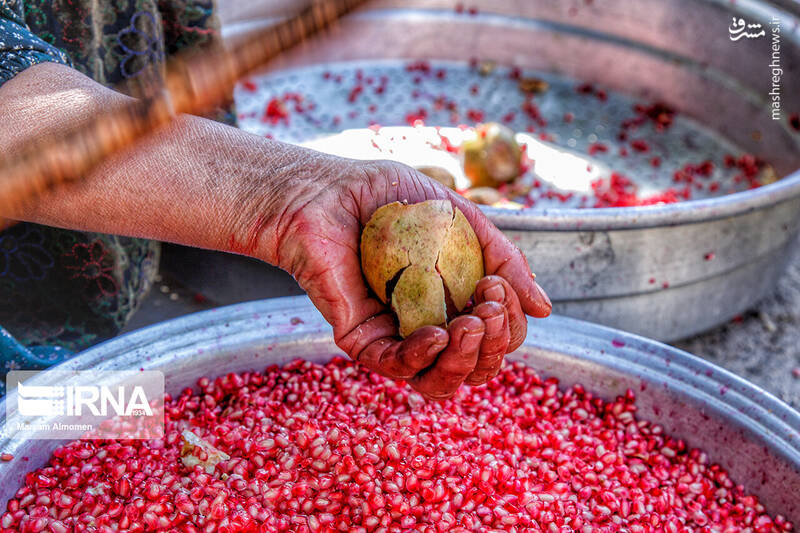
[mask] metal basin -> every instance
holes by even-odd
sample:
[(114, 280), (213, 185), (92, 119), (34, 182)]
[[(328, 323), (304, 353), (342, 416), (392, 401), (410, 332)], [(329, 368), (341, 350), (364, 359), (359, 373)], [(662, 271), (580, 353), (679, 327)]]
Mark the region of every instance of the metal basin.
[[(764, 391), (726, 371), (686, 353), (640, 337), (564, 317), (530, 322), (527, 342), (510, 358), (522, 360), (545, 375), (558, 377), (564, 386), (579, 382), (605, 399), (611, 399), (631, 388), (637, 392), (638, 417), (661, 423), (668, 434), (684, 438), (690, 445), (704, 449), (714, 461), (728, 469), (733, 479), (758, 496), (772, 514), (781, 514), (799, 524), (800, 520), (800, 414)], [(332, 341), (330, 328), (305, 297), (292, 297), (241, 304), (183, 317), (131, 333), (92, 348), (59, 367), (65, 369), (132, 369), (159, 370), (165, 373), (167, 391), (174, 393), (194, 384), (199, 377), (249, 370), (262, 370), (270, 364), (283, 364), (297, 357), (323, 363), (339, 352)], [(45, 464), (58, 441), (32, 440), (23, 442), (0, 438), (0, 450), (14, 454), (15, 460), (0, 467), (0, 502), (4, 504), (21, 485), (25, 472)], [(27, 384), (45, 383), (47, 371)], [(4, 404), (0, 406), (3, 425), (14, 420), (6, 420)]]
[[(780, 8), (761, 1), (681, 0), (606, 1), (602, 2), (478, 1), (466, 3), (479, 9), (476, 15), (456, 14), (451, 0), (374, 1), (330, 35), (310, 41), (273, 64), (265, 75), (285, 74), (302, 86), (304, 68), (337, 63), (425, 59), (464, 62), (476, 56), (542, 73), (591, 82), (631, 96), (667, 102), (685, 115), (721, 134), (736, 145), (769, 161), (782, 179), (773, 184), (745, 192), (662, 206), (594, 209), (526, 209), (517, 212), (486, 207), (486, 214), (525, 251), (533, 268), (553, 299), (556, 312), (671, 342), (716, 326), (746, 309), (770, 291), (788, 261), (800, 227), (800, 135), (788, 125), (789, 113), (800, 111), (800, 33), (796, 30), (800, 8), (788, 1)], [(781, 121), (770, 118), (768, 95), (772, 81), (767, 65), (771, 59), (769, 23), (774, 16), (781, 20), (780, 62), (782, 68)], [(764, 38), (731, 42), (728, 29), (734, 16), (765, 26), (769, 34)]]

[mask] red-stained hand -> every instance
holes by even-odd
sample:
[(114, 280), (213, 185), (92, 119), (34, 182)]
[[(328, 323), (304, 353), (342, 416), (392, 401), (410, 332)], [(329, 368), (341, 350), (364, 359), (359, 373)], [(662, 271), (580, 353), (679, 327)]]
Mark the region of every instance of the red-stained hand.
[[(552, 304), (534, 279), (524, 255), (490, 222), (475, 205), (405, 165), (386, 162), (348, 163), (330, 178), (324, 179), (280, 216), (275, 239), (276, 262), (294, 276), (326, 319), (332, 324), (336, 343), (355, 360), (387, 377), (407, 380), (413, 388), (429, 399), (445, 399), (453, 396), (461, 384), (479, 385), (496, 376), (506, 354), (518, 348), (526, 337), (527, 315), (542, 318), (550, 314)], [(359, 252), (361, 230), (378, 207), (396, 201), (415, 203), (432, 199), (448, 199), (463, 212), (475, 231), (483, 249), (486, 276), (477, 284), (473, 313), (453, 319), (446, 329), (432, 326), (421, 328), (404, 340), (399, 338), (396, 320), (391, 310), (370, 293), (361, 271)]]

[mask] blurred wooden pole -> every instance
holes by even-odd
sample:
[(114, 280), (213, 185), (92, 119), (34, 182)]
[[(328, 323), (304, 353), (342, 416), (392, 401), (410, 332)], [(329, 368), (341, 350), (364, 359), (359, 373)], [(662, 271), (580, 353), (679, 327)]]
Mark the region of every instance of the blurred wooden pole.
[(224, 103), (238, 80), (315, 33), (327, 29), (338, 19), (363, 4), (367, 0), (317, 0), (297, 15), (280, 22), (230, 49), (218, 49), (186, 56), (178, 56), (168, 62), (163, 90), (148, 100), (134, 100), (120, 107), (99, 115), (89, 123), (72, 130), (38, 140), (17, 154), (0, 159), (0, 228), (4, 227), (3, 218), (21, 211), (27, 202), (55, 186), (80, 179), (105, 158), (173, 120), (178, 113), (203, 114)]

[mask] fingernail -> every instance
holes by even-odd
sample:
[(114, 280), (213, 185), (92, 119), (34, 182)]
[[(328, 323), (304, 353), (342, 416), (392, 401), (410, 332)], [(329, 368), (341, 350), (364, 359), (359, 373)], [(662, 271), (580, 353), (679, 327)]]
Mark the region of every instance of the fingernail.
[(503, 325), (504, 319), (503, 313), (495, 316), (485, 319), (486, 328), (486, 332), (485, 332), (487, 336), (495, 336), (500, 333)]
[(483, 333), (479, 332), (471, 333), (467, 331), (462, 337), (460, 344), (460, 348), (462, 352), (474, 352), (478, 350), (480, 346), (483, 337)]
[(504, 302), (505, 296), (505, 291), (503, 285), (498, 283), (493, 285), (484, 291), (484, 296), (485, 300), (500, 302)]
[(537, 283), (535, 283), (537, 289), (542, 298), (546, 303), (548, 307), (552, 308), (552, 304), (550, 299), (546, 293), (541, 286)]
[(467, 380), (467, 384), (471, 385), (472, 386), (478, 386), (482, 385), (488, 381), (488, 375), (483, 374), (480, 376), (472, 376)]
[(433, 357), (437, 355), (445, 348), (447, 344), (445, 343), (433, 342), (429, 347), (427, 351), (427, 357)]

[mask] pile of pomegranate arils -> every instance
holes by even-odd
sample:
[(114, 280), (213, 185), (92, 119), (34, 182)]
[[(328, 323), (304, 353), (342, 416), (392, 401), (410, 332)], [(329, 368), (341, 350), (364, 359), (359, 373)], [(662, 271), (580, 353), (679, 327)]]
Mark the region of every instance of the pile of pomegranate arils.
[(461, 389), (455, 399), (440, 403), (426, 402), (403, 383), (385, 379), (339, 357), (323, 366), (301, 361), (262, 373), (229, 374), (216, 380), (200, 379), (199, 394), (187, 389), (177, 398), (168, 397), (165, 440), (76, 441), (56, 450), (48, 466), (30, 473), (0, 519), (2, 532), (136, 531), (217, 532), (285, 531), (424, 532), (506, 531), (587, 532), (792, 531), (792, 525), (779, 515), (772, 519), (754, 496), (748, 495), (702, 452), (664, 434), (660, 425), (638, 420), (632, 391), (608, 404), (577, 385), (561, 392), (555, 379), (542, 380), (534, 371), (520, 364), (509, 365), (489, 385)]

